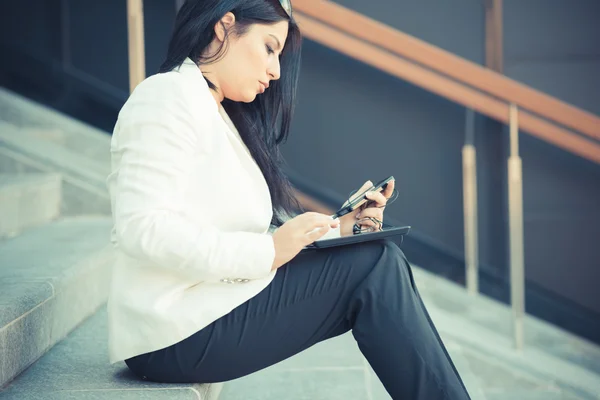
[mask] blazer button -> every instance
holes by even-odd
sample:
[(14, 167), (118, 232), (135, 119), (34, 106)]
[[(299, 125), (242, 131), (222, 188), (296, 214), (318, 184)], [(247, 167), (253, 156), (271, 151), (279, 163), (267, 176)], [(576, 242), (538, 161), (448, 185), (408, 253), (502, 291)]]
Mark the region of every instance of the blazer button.
[(224, 278), (220, 280), (220, 282), (225, 283), (231, 284), (234, 283), (233, 281), (227, 278)]
[(249, 281), (249, 279), (243, 279), (239, 278), (235, 280), (238, 283), (245, 283)]

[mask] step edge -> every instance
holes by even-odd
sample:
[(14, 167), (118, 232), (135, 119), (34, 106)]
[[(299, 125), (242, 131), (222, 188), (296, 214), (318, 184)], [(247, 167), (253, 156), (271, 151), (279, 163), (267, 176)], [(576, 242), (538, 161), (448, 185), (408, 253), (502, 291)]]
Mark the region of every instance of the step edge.
[[(2, 369), (0, 377), (0, 388), (4, 388), (57, 344), (63, 340), (74, 330), (86, 320), (93, 315), (106, 303), (108, 296), (108, 290), (112, 261), (110, 258), (105, 260), (99, 259), (94, 268), (86, 268), (79, 272), (77, 277), (73, 277), (69, 286), (65, 286), (63, 290), (57, 291), (48, 299), (30, 310), (27, 315), (19, 318), (34, 318), (39, 317), (45, 313), (51, 313), (52, 315), (47, 316), (43, 324), (45, 333), (35, 332), (37, 339), (36, 343), (28, 342), (29, 348), (35, 348), (39, 342), (46, 342), (39, 351), (32, 353), (32, 360), (14, 358), (9, 362), (7, 358), (0, 365)], [(86, 293), (90, 292), (88, 286), (101, 287), (98, 299), (90, 298), (90, 303), (85, 305), (83, 310), (74, 316), (73, 322), (68, 324), (62, 329), (57, 329), (58, 320), (63, 321), (58, 315), (73, 315), (72, 310), (65, 307), (59, 309), (54, 307), (58, 306), (59, 301), (70, 303), (59, 296), (65, 296), (69, 289), (75, 287), (77, 293), (82, 292)], [(8, 329), (14, 329), (16, 319), (0, 329), (0, 342), (4, 347), (9, 345), (6, 341), (9, 334), (23, 336), (24, 329), (8, 333)], [(46, 311), (40, 311), (44, 306), (49, 307)], [(18, 354), (26, 354), (22, 351)]]

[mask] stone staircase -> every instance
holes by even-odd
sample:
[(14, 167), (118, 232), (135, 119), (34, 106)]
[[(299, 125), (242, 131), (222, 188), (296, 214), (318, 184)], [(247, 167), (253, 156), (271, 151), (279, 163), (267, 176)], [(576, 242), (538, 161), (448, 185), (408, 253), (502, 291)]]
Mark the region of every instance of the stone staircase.
[(167, 399), (216, 399), (222, 385), (161, 385), (140, 381), (130, 374), (124, 363), (108, 365), (106, 314), (103, 306), (106, 302), (114, 251), (109, 242), (111, 225), (109, 200), (105, 185), (109, 167), (109, 135), (33, 103), (0, 88), (0, 399), (127, 399), (132, 398)]
[[(243, 378), (221, 385), (163, 385), (137, 380), (122, 363), (109, 365), (107, 348), (106, 301), (110, 269), (114, 255), (109, 243), (110, 221), (110, 203), (104, 182), (109, 170), (109, 135), (33, 103), (0, 88), (0, 400), (57, 399), (212, 399), (229, 400), (330, 399), (390, 400), (349, 334), (329, 340), (283, 362)], [(483, 296), (469, 296), (464, 288), (417, 267), (413, 267), (414, 275), (424, 300), (474, 400), (566, 399), (571, 400), (600, 399), (600, 347), (527, 315), (525, 324), (526, 346), (520, 353), (511, 346), (510, 308)]]
[(42, 225), (58, 217), (60, 212), (61, 196), (61, 180), (59, 174), (9, 174), (0, 172), (0, 215), (0, 238), (12, 237), (31, 227)]

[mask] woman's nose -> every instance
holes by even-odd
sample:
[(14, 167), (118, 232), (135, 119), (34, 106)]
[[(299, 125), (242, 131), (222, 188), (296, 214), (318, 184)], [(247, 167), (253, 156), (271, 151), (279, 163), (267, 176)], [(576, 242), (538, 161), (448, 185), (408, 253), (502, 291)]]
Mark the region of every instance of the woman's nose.
[(276, 65), (272, 66), (268, 68), (267, 73), (271, 80), (278, 80), (280, 77), (280, 66), (278, 62), (277, 61)]

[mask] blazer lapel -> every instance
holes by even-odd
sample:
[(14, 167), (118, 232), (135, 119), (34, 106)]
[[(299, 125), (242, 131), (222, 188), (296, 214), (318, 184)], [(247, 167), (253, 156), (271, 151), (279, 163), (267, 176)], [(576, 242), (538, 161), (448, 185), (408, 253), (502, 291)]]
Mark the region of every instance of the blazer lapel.
[(193, 96), (203, 96), (201, 104), (210, 104), (211, 111), (215, 110), (214, 117), (219, 120), (217, 126), (221, 126), (223, 131), (236, 152), (240, 157), (243, 165), (251, 164), (250, 168), (244, 168), (246, 171), (251, 170), (255, 177), (262, 181), (268, 192), (268, 186), (260, 168), (253, 157), (240, 135), (237, 129), (222, 106), (216, 102), (210, 91), (208, 84), (197, 65), (191, 59), (186, 58), (178, 70), (178, 71), (186, 76), (190, 81), (190, 89), (194, 91)]

